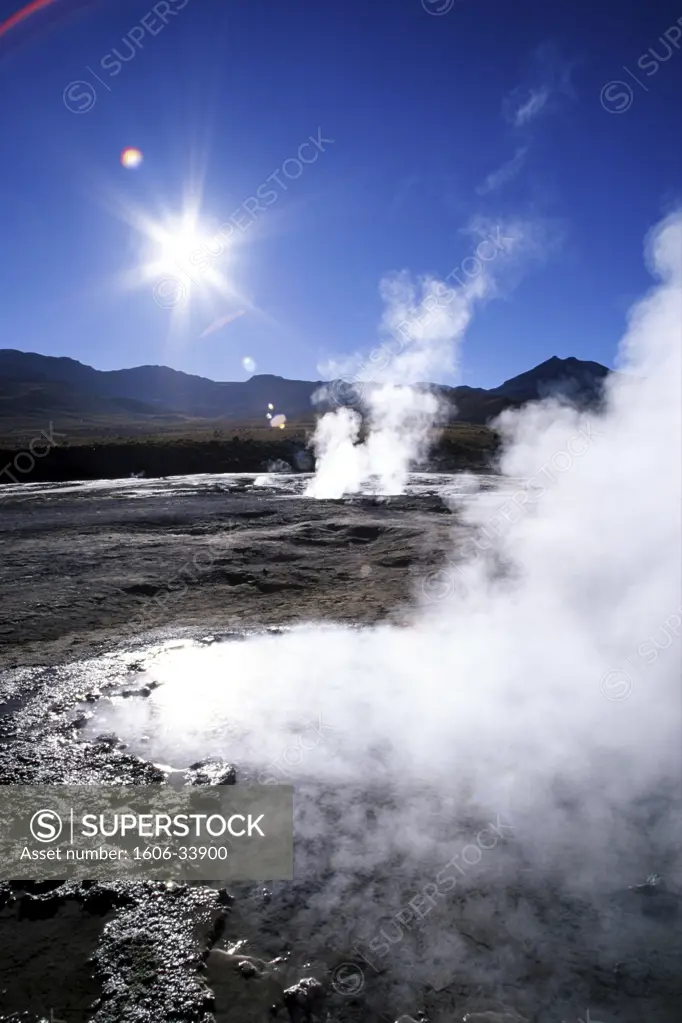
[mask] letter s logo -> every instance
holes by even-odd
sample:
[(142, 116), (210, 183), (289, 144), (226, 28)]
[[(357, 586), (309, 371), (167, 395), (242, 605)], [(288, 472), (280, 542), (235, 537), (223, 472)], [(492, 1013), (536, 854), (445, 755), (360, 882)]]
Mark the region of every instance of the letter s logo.
[(94, 106), (97, 100), (96, 92), (91, 83), (81, 80), (76, 80), (67, 85), (63, 92), (63, 102), (67, 110), (73, 113), (82, 114), (89, 112)]
[(30, 829), (31, 833), (36, 840), (43, 843), (51, 842), (57, 839), (62, 832), (63, 824), (61, 817), (54, 811), (45, 809), (36, 812), (31, 819), (30, 824)]

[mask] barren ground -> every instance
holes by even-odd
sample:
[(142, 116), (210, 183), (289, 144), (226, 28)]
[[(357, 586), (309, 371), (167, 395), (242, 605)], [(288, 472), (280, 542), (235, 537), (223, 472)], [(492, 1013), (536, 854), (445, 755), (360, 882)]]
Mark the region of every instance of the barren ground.
[[(55, 489), (51, 495), (0, 495), (0, 531), (4, 555), (0, 568), (0, 666), (58, 663), (93, 653), (147, 629), (223, 631), (322, 619), (369, 624), (391, 615), (406, 615), (421, 574), (447, 544), (454, 521), (440, 497), (424, 495), (385, 499), (367, 498), (322, 502), (251, 485), (252, 477), (233, 477), (231, 485), (208, 483), (197, 494), (174, 479), (154, 497), (131, 497), (139, 489), (132, 484), (96, 491), (89, 487)], [(154, 481), (142, 481), (152, 491)]]
[[(252, 477), (126, 481), (106, 486), (8, 489), (0, 495), (0, 532), (3, 552), (0, 573), (0, 783), (164, 781), (158, 769), (114, 744), (82, 740), (73, 713), (87, 692), (71, 671), (71, 663), (113, 652), (132, 653), (166, 637), (214, 637), (314, 620), (367, 624), (385, 620), (409, 623), (424, 574), (464, 531), (438, 493), (439, 484), (425, 481), (409, 497), (318, 502), (301, 498), (299, 481), (255, 488)], [(523, 968), (507, 992), (491, 991), (460, 976), (448, 986), (409, 991), (409, 965), (402, 988), (374, 976), (357, 997), (329, 981), (339, 963), (354, 958), (351, 950), (315, 952), (306, 935), (286, 931), (292, 901), (306, 891), (281, 885), (266, 894), (257, 886), (167, 888), (163, 883), (0, 883), (0, 1020), (64, 1019), (72, 1023), (150, 1023), (310, 1021), (426, 1020), (445, 1023), (466, 1017), (473, 1023), (510, 1023), (515, 1019), (574, 1023), (560, 1006), (593, 1006), (592, 1022), (649, 1018), (664, 1023), (677, 1018), (682, 991), (670, 948), (656, 945), (677, 923), (647, 938), (648, 955), (625, 959), (587, 947), (581, 930), (594, 915), (593, 906), (573, 904), (536, 878), (526, 880), (520, 863), (518, 888), (505, 894), (507, 905), (527, 903), (549, 922), (546, 947), (523, 950)], [(451, 910), (478, 956), (498, 956), (499, 935), (463, 928), (468, 906), (463, 895)], [(658, 907), (654, 916), (677, 920), (677, 897)], [(320, 980), (318, 988), (294, 990), (305, 976)], [(550, 936), (552, 918), (562, 921), (561, 939)], [(570, 973), (555, 971), (563, 956), (572, 959)]]

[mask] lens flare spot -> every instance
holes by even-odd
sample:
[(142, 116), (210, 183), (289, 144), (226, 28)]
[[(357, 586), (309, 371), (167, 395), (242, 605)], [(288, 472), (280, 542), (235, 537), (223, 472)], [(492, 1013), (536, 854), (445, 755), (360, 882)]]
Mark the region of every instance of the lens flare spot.
[(143, 154), (139, 149), (132, 147), (127, 147), (121, 152), (120, 161), (123, 167), (127, 169), (133, 169), (139, 167), (143, 160)]
[(256, 368), (256, 363), (254, 359), (248, 356), (247, 356), (242, 359), (242, 367), (248, 372), (253, 373)]
[(272, 419), (272, 415), (271, 413), (267, 413), (266, 416), (266, 418), (270, 420)]
[(271, 426), (274, 428), (278, 428), (283, 429), (286, 424), (286, 416), (282, 414), (279, 414), (272, 417), (271, 422)]
[(268, 408), (270, 411), (274, 411), (274, 406), (272, 403), (268, 403)]

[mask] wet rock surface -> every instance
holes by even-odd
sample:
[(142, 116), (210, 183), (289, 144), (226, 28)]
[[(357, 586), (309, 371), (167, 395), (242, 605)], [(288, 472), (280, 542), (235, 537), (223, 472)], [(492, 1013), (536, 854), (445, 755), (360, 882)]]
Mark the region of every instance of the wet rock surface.
[[(92, 713), (107, 701), (147, 699), (152, 689), (135, 681), (143, 670), (148, 636), (191, 635), (207, 643), (243, 636), (243, 629), (344, 613), (351, 620), (376, 620), (409, 599), (411, 582), (404, 562), (427, 563), (433, 543), (444, 542), (449, 516), (440, 498), (362, 499), (328, 505), (245, 485), (222, 489), (216, 479), (200, 494), (180, 490), (176, 479), (172, 503), (165, 492), (138, 501), (115, 488), (99, 495), (77, 490), (42, 497), (3, 494), (0, 532), (7, 556), (0, 566), (0, 784), (107, 783), (235, 784), (237, 766), (211, 757), (191, 764), (170, 779), (167, 771), (129, 753), (115, 732), (85, 738)], [(212, 889), (137, 882), (97, 884), (69, 882), (46, 889), (25, 881), (22, 888), (0, 885), (0, 1019), (34, 1022), (42, 1018), (103, 1021), (189, 1021), (266, 1019), (291, 1017), (283, 992), (303, 978), (283, 966), (257, 968), (242, 954), (233, 971), (228, 953), (210, 952), (228, 909)], [(75, 678), (70, 662), (121, 649), (130, 652), (95, 666), (87, 659)], [(305, 997), (287, 996), (294, 1013), (312, 1011), (315, 983)], [(424, 526), (433, 517), (439, 538)], [(205, 980), (209, 975), (216, 986), (215, 999)]]
[[(379, 908), (377, 931), (359, 935), (351, 906), (328, 917), (311, 914), (328, 880), (328, 867), (291, 882), (215, 886), (146, 882), (0, 882), (0, 1021), (66, 1020), (70, 1023), (427, 1023), (562, 1023), (654, 1020), (669, 1023), (679, 1018), (682, 907), (676, 886), (645, 876), (596, 903), (570, 894), (530, 871), (519, 850), (511, 884), (500, 885), (491, 864), (421, 919), (414, 913), (396, 927), (396, 917), (437, 871), (388, 862), (383, 876), (357, 879), (357, 899)], [(238, 642), (246, 632), (320, 618), (367, 624), (391, 616), (407, 622), (414, 586), (459, 527), (439, 495), (320, 503), (244, 487), (234, 492), (180, 493), (145, 498), (77, 493), (41, 500), (3, 499), (0, 530), (7, 555), (0, 566), (0, 784), (240, 784), (240, 765), (226, 756), (167, 766), (133, 753), (114, 731), (91, 731), (102, 707), (147, 705), (154, 694), (144, 668), (163, 638), (190, 637), (199, 643)], [(381, 927), (387, 955), (369, 948)], [(465, 822), (466, 837), (481, 823)], [(324, 794), (342, 804), (343, 793)]]
[(161, 883), (85, 882), (61, 882), (49, 892), (36, 892), (33, 882), (14, 883), (10, 898), (0, 913), (0, 940), (2, 968), (0, 974), (0, 1020), (24, 1020), (28, 1023), (43, 1019), (107, 1023), (176, 1020), (210, 1023), (213, 997), (203, 978), (202, 968), (207, 951), (220, 935), (228, 908), (226, 894), (208, 889)]
[(217, 758), (212, 757), (190, 765), (185, 775), (186, 783), (194, 785), (232, 785), (236, 783), (237, 773), (235, 766)]

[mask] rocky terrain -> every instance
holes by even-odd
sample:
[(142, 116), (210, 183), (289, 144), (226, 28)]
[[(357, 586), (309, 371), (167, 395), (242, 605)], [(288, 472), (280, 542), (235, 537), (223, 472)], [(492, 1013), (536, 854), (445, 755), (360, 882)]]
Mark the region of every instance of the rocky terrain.
[[(159, 882), (0, 882), (0, 1021), (10, 1023), (66, 1020), (70, 1023), (261, 1023), (273, 1019), (295, 1023), (395, 1022), (562, 1023), (677, 1019), (680, 1001), (678, 896), (653, 878), (638, 892), (605, 893), (601, 905), (575, 897), (533, 872), (512, 842), (515, 883), (501, 891), (494, 853), (482, 871), (439, 908), (437, 928), (409, 930), (387, 963), (364, 959), (353, 936), (353, 922), (334, 918), (323, 927), (306, 928), (303, 908), (314, 900), (326, 869), (290, 883), (201, 886)], [(141, 480), (73, 486), (6, 488), (0, 497), (0, 527), (4, 556), (0, 565), (0, 779), (3, 784), (167, 782), (165, 771), (112, 735), (91, 735), (87, 716), (113, 695), (137, 702), (150, 698), (139, 676), (160, 643), (185, 638), (205, 645), (312, 620), (365, 625), (387, 620), (408, 625), (421, 592), (421, 580), (443, 550), (467, 534), (442, 495), (457, 480), (415, 476), (406, 497), (318, 502), (301, 497), (302, 477), (241, 477)], [(424, 883), (417, 866), (402, 865), (397, 880), (388, 863), (385, 876), (372, 879), (366, 897), (398, 906)], [(187, 782), (240, 781), (240, 764), (194, 765)], [(451, 933), (468, 949), (439, 960), (428, 942), (437, 933), (439, 956)], [(542, 943), (529, 942), (520, 923), (529, 914), (544, 927)], [(459, 821), (454, 839), (483, 824)], [(497, 972), (504, 964), (505, 986), (500, 986)]]
[[(0, 504), (0, 527), (6, 556), (1, 565), (0, 680), (0, 777), (3, 783), (72, 782), (163, 782), (162, 773), (110, 742), (80, 742), (76, 709), (87, 693), (61, 678), (58, 666), (113, 649), (130, 652), (131, 689), (136, 675), (136, 651), (160, 636), (226, 633), (316, 619), (372, 622), (409, 607), (411, 570), (428, 563), (434, 543), (445, 542), (449, 516), (438, 496), (376, 501), (370, 498), (330, 504), (307, 500), (266, 487), (253, 488), (253, 479), (217, 479), (176, 486), (134, 481), (97, 493), (84, 487), (8, 495)], [(0, 1019), (30, 1021), (45, 1018), (80, 1020), (210, 1020), (213, 1003), (205, 980), (209, 975), (227, 1020), (267, 1019), (278, 990), (285, 1019), (283, 993), (303, 972), (279, 967), (255, 1016), (244, 1009), (226, 1014), (240, 999), (231, 989), (243, 977), (226, 952), (206, 957), (232, 911), (227, 893), (150, 884), (24, 883), (0, 887)], [(135, 497), (156, 486), (156, 496)]]
[(54, 664), (151, 637), (198, 629), (205, 633), (284, 625), (303, 620), (328, 619), (365, 624), (407, 611), (416, 577), (448, 542), (452, 518), (434, 486), (419, 495), (385, 499), (371, 497), (325, 502), (299, 497), (305, 478), (293, 476), (280, 486), (254, 485), (254, 476), (117, 482), (118, 484), (0, 491), (0, 529), (6, 555), (0, 566), (0, 589), (3, 612), (0, 627), (0, 665)]

